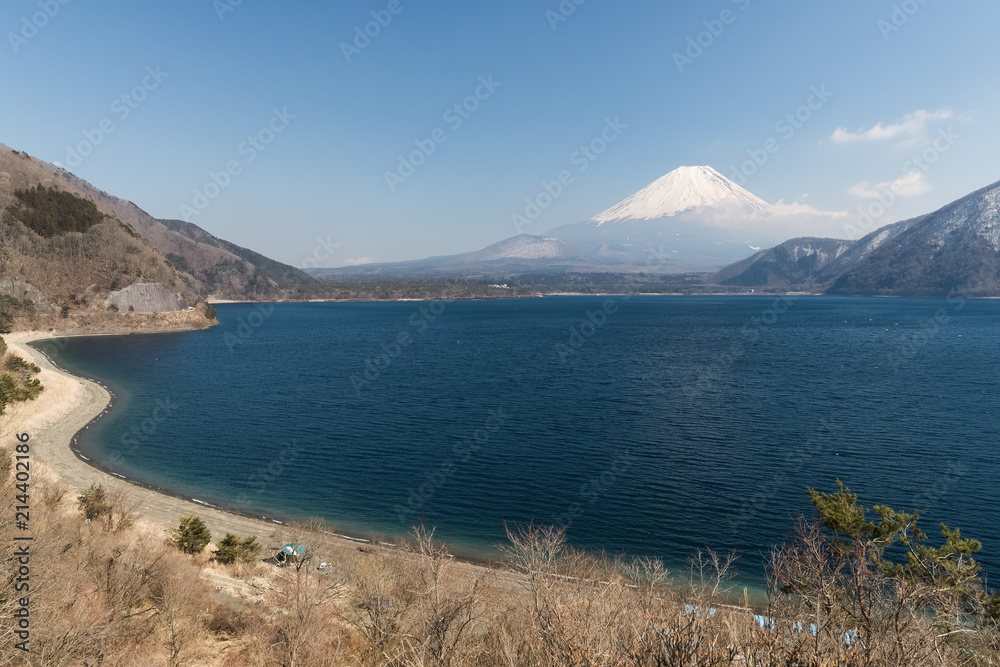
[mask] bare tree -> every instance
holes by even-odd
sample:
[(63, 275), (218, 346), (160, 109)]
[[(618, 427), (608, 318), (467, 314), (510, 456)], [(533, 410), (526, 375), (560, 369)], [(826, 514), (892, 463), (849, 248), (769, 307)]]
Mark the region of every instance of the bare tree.
[(338, 633), (329, 622), (335, 615), (334, 603), (339, 595), (339, 588), (311, 567), (312, 557), (308, 553), (296, 562), (296, 567), (283, 569), (274, 588), (273, 600), (280, 612), (278, 637), (274, 647), (275, 658), (282, 667), (290, 667), (332, 664), (324, 661), (333, 659), (333, 654), (323, 657), (322, 663), (319, 656), (325, 652), (318, 650), (316, 644), (330, 637), (336, 638)]
[(340, 612), (341, 618), (360, 633), (363, 645), (362, 658), (367, 664), (389, 653), (398, 651), (404, 636), (405, 621), (413, 603), (415, 586), (409, 570), (405, 568), (397, 553), (369, 553), (357, 562), (348, 579), (349, 595)]
[(208, 593), (197, 569), (190, 567), (188, 560), (173, 552), (167, 552), (149, 582), (149, 602), (162, 629), (163, 637), (162, 643), (167, 653), (168, 666), (181, 667), (196, 657), (195, 650), (204, 633), (200, 617), (208, 602)]
[(412, 531), (415, 547), (412, 553), (416, 558), (416, 583), (420, 585), (414, 592), (414, 623), (409, 635), (415, 641), (410, 653), (420, 660), (418, 664), (439, 667), (450, 667), (460, 653), (460, 642), (481, 613), (480, 593), (486, 579), (487, 571), (456, 566), (445, 545), (434, 540), (434, 531), (418, 525)]

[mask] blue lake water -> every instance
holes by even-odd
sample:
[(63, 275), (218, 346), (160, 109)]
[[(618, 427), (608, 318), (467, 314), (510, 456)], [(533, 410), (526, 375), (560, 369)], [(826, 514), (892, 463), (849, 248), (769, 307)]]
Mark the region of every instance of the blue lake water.
[(676, 569), (698, 547), (739, 551), (746, 579), (759, 579), (761, 555), (785, 537), (797, 512), (810, 510), (806, 487), (830, 489), (838, 476), (867, 503), (921, 510), (928, 534), (943, 520), (982, 540), (989, 573), (997, 573), (1000, 460), (1000, 302), (772, 297), (561, 297), (526, 300), (446, 303), (236, 304), (217, 306), (221, 326), (201, 332), (71, 339), (62, 350), (50, 342), (40, 347), (73, 372), (103, 380), (120, 397), (113, 411), (81, 435), (80, 450), (122, 475), (215, 505), (278, 518), (324, 517), (345, 533), (393, 537), (422, 520), (463, 555), (488, 556), (504, 536), (504, 522), (563, 524), (574, 546), (661, 557)]

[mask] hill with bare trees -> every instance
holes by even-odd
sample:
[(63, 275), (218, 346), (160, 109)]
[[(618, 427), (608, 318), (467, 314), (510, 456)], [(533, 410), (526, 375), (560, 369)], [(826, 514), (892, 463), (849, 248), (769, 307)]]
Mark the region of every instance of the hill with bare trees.
[(187, 317), (189, 326), (206, 326), (214, 317), (207, 304), (157, 248), (107, 206), (94, 199), (91, 192), (70, 181), (53, 166), (0, 145), (0, 319), (0, 329), (20, 328), (89, 327), (98, 320), (115, 328), (113, 320), (129, 314), (128, 310), (107, 307), (107, 299), (111, 294), (137, 284), (159, 285), (177, 298), (170, 310), (181, 311), (191, 307), (191, 315), (175, 317), (176, 324)]
[[(319, 282), (302, 271), (216, 237), (190, 223), (157, 220), (131, 202), (108, 194), (65, 170), (0, 144), (0, 212), (4, 212), (0, 241), (6, 252), (0, 258), (0, 277), (19, 280), (37, 288), (53, 303), (84, 304), (138, 282), (158, 282), (187, 300), (189, 306), (204, 298), (247, 300), (308, 298), (305, 288), (318, 286)], [(50, 265), (49, 259), (59, 262), (61, 266)]]

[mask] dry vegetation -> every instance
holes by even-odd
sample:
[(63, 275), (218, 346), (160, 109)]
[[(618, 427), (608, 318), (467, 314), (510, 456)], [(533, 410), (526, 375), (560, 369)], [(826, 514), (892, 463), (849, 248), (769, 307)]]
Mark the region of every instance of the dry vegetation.
[(31, 231), (12, 214), (6, 212), (0, 227), (0, 275), (13, 276), (36, 287), (54, 304), (65, 302), (76, 308), (85, 308), (94, 305), (103, 308), (103, 302), (109, 292), (137, 282), (160, 282), (176, 292), (186, 289), (176, 274), (165, 262), (162, 256), (143, 239), (132, 236), (131, 230), (116, 220), (107, 219), (84, 232), (70, 232), (48, 238), (44, 238)]
[[(31, 517), (30, 654), (16, 649), (14, 615), (20, 604), (13, 590), (18, 564), (9, 556), (4, 559), (6, 587), (0, 602), (0, 665), (62, 666), (203, 665), (246, 667), (354, 665), (403, 667), (571, 665), (797, 667), (825, 665), (909, 666), (998, 664), (997, 629), (964, 602), (956, 608), (950, 591), (886, 576), (864, 550), (875, 546), (861, 541), (832, 556), (833, 536), (818, 525), (804, 520), (794, 539), (773, 555), (770, 570), (773, 585), (769, 608), (752, 610), (732, 603), (727, 578), (733, 560), (709, 552), (697, 555), (687, 575), (670, 577), (659, 561), (614, 561), (568, 548), (561, 531), (542, 527), (510, 528), (505, 567), (492, 569), (455, 561), (427, 529), (416, 528), (410, 540), (393, 548), (348, 544), (320, 522), (282, 528), (261, 538), (266, 558), (288, 540), (307, 546), (306, 558), (281, 568), (261, 559), (224, 565), (211, 561), (209, 552), (187, 556), (173, 546), (164, 530), (139, 521), (125, 494), (102, 496), (98, 506), (78, 503), (76, 494), (36, 465), (32, 470)], [(16, 493), (10, 453), (1, 451), (0, 542), (14, 552)]]
[[(32, 228), (45, 238), (52, 229), (77, 233), (92, 229), (93, 209), (110, 221), (124, 225), (121, 229), (135, 233), (135, 238), (104, 232), (102, 238), (108, 243), (106, 255), (92, 237), (33, 247), (35, 252), (48, 247), (60, 252), (70, 250), (76, 263), (91, 257), (99, 260), (84, 269), (91, 275), (58, 276), (65, 284), (53, 285), (36, 275), (29, 278), (0, 264), (0, 275), (13, 276), (30, 283), (49, 296), (49, 287), (61, 287), (57, 298), (61, 300), (74, 290), (86, 290), (91, 284), (106, 290), (114, 280), (119, 288), (135, 282), (139, 275), (147, 282), (161, 282), (177, 293), (185, 292), (190, 304), (209, 295), (229, 299), (280, 299), (292, 288), (316, 282), (300, 271), (216, 238), (195, 226), (171, 220), (166, 225), (154, 219), (131, 202), (110, 195), (66, 171), (0, 144), (0, 212), (9, 210), (8, 221), (18, 219), (22, 229)], [(63, 206), (49, 197), (41, 203), (32, 195), (39, 188), (56, 190)], [(71, 273), (78, 271), (78, 266), (71, 264), (64, 269)], [(89, 214), (80, 219), (76, 214), (82, 211)], [(87, 203), (76, 202), (68, 197), (75, 197)], [(74, 219), (85, 224), (73, 224)]]
[(75, 308), (96, 305), (103, 309), (103, 300), (111, 290), (120, 289), (138, 281), (160, 282), (177, 293), (187, 290), (183, 280), (158, 251), (131, 226), (125, 224), (109, 208), (97, 206), (84, 190), (56, 174), (54, 168), (2, 147), (0, 153), (0, 275), (26, 282), (40, 290), (55, 307), (65, 301)]
[[(58, 314), (30, 311), (13, 318), (13, 331), (48, 332), (48, 335), (70, 336), (79, 335), (144, 333), (174, 331), (186, 331), (202, 329), (215, 325), (214, 311), (206, 302), (199, 302), (195, 310), (158, 313), (118, 313), (96, 309), (77, 310), (72, 308), (65, 318)], [(51, 348), (59, 345), (50, 341), (42, 345), (42, 349), (51, 354)]]

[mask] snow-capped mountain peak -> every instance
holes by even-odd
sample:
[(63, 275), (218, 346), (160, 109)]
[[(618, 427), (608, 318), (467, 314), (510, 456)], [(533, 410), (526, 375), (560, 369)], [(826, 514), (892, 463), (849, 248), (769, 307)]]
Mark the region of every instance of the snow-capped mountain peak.
[(615, 221), (638, 220), (648, 220), (676, 215), (689, 210), (706, 207), (722, 207), (744, 212), (748, 214), (766, 208), (768, 204), (708, 166), (683, 166), (669, 173), (623, 201), (591, 219), (599, 224)]

